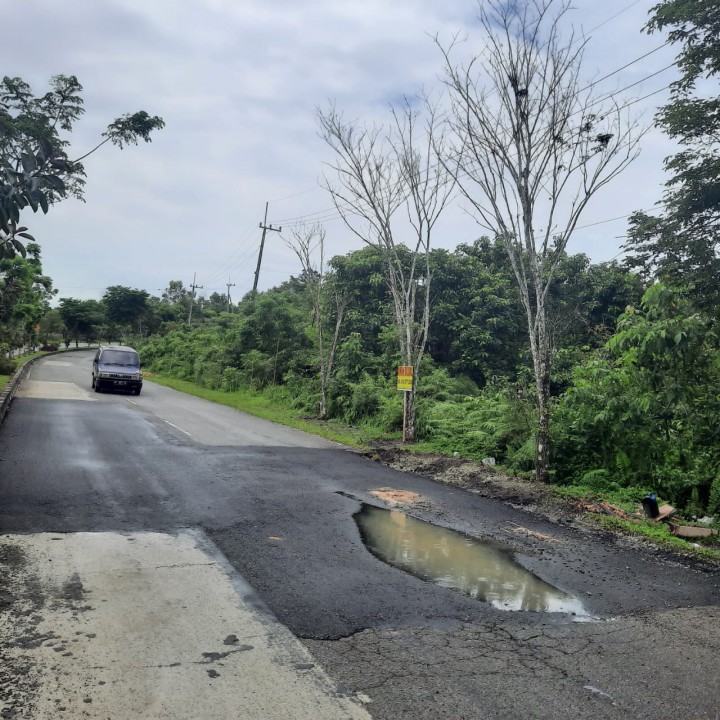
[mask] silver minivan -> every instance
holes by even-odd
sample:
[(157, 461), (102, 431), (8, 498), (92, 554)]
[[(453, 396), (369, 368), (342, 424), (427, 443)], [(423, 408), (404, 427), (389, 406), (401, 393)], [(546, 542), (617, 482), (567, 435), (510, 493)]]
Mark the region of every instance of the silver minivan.
[(142, 388), (142, 375), (139, 354), (133, 348), (125, 346), (101, 346), (98, 350), (93, 361), (92, 380), (92, 386), (98, 393), (110, 389), (127, 391), (139, 395)]

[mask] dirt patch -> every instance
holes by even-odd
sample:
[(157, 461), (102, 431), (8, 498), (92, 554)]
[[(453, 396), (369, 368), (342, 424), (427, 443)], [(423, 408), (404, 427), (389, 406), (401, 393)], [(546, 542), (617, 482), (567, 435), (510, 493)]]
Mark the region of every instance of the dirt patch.
[(405, 490), (398, 490), (390, 488), (380, 488), (373, 490), (368, 493), (389, 504), (398, 505), (405, 505), (414, 504), (421, 501), (422, 497), (417, 493)]
[[(530, 506), (539, 511), (545, 510), (553, 515), (563, 509), (563, 505), (547, 486), (528, 479), (502, 474), (494, 468), (459, 457), (450, 457), (432, 453), (419, 453), (411, 451), (399, 444), (385, 442), (376, 444), (366, 453), (366, 457), (401, 471), (415, 473), (443, 483), (457, 486), (479, 495), (502, 500), (508, 503), (525, 507)], [(571, 508), (565, 507), (568, 513), (572, 512)]]

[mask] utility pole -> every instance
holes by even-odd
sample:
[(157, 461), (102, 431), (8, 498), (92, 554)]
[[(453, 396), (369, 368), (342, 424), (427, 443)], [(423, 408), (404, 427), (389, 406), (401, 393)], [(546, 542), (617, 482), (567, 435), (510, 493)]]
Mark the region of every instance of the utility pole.
[(192, 288), (190, 306), (188, 318), (188, 325), (191, 321), (196, 289), (203, 289), (203, 285), (196, 285), (196, 273), (194, 273), (193, 282), (190, 287)]
[(227, 312), (230, 313), (231, 311), (230, 287), (234, 287), (235, 285), (236, 284), (230, 282), (230, 278), (229, 276), (228, 283), (226, 283), (227, 289)]
[(259, 252), (257, 266), (255, 273), (254, 282), (252, 292), (253, 297), (256, 295), (260, 269), (265, 239), (267, 230), (281, 232), (282, 227), (274, 228), (271, 223), (268, 227), (267, 222), (268, 204), (266, 201), (265, 215), (264, 222), (260, 223), (259, 227), (263, 230)]

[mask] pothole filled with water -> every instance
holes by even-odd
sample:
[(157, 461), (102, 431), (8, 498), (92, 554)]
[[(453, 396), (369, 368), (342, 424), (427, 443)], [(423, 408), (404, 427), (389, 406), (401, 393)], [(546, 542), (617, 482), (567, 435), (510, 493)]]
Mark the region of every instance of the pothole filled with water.
[(379, 559), (395, 567), (438, 585), (456, 590), (476, 599), (482, 600), (501, 610), (558, 613), (571, 613), (577, 616), (587, 616), (587, 612), (579, 599), (556, 588), (526, 569), (515, 560), (510, 549), (497, 543), (479, 540), (455, 531), (414, 518), (402, 512), (364, 504), (354, 516), (364, 543), (370, 552)]

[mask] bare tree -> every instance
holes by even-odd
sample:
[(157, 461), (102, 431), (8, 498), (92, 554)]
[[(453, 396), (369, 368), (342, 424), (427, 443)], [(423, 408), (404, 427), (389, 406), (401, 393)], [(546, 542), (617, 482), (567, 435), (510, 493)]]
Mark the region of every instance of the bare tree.
[(312, 306), (313, 316), (312, 320), (316, 330), (321, 397), (319, 415), (322, 420), (327, 417), (327, 397), (328, 387), (332, 374), (336, 349), (347, 303), (347, 299), (341, 288), (335, 286), (330, 288), (335, 324), (332, 339), (327, 347), (324, 328), (326, 319), (324, 308), (325, 295), (328, 288), (324, 266), (324, 256), (325, 230), (319, 223), (310, 227), (304, 226), (291, 229), (292, 239), (286, 241), (288, 245), (295, 253), (300, 261), (304, 274)]
[[(435, 109), (429, 102), (424, 101), (425, 123), (421, 126), (421, 109), (407, 98), (401, 108), (392, 110), (393, 121), (388, 128), (363, 126), (356, 122), (347, 121), (333, 106), (326, 112), (318, 111), (321, 135), (335, 153), (335, 160), (329, 164), (334, 176), (331, 181), (326, 175), (324, 184), (347, 227), (365, 243), (377, 249), (383, 259), (386, 279), (392, 300), (401, 360), (404, 364), (414, 367), (412, 390), (406, 393), (407, 413), (406, 438), (411, 441), (415, 438), (415, 394), (429, 329), (431, 272), (429, 263), (433, 228), (449, 199), (453, 188), (453, 182), (444, 165), (436, 160), (436, 148), (445, 148)], [(395, 215), (403, 206), (406, 211), (405, 225), (408, 237), (412, 238), (409, 263), (405, 262), (406, 248), (395, 238), (402, 232), (403, 222)]]
[(589, 200), (636, 159), (642, 131), (623, 106), (610, 97), (595, 98), (592, 84), (582, 88), (579, 80), (586, 38), (576, 39), (573, 32), (563, 41), (560, 27), (570, 7), (566, 0), (531, 0), (521, 3), (488, 0), (480, 5), (480, 21), (486, 35), (483, 52), (458, 65), (451, 60), (457, 43), (445, 48), (438, 42), (445, 61), (445, 82), (450, 91), (452, 151), (443, 161), (473, 209), (478, 223), (504, 242), (514, 272), (528, 324), (539, 415), (536, 440), (536, 478), (546, 481), (549, 467), (550, 377), (556, 349), (548, 316), (548, 294), (557, 266)]

